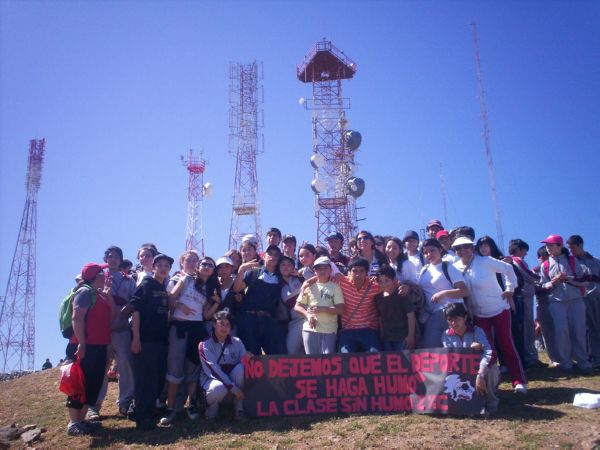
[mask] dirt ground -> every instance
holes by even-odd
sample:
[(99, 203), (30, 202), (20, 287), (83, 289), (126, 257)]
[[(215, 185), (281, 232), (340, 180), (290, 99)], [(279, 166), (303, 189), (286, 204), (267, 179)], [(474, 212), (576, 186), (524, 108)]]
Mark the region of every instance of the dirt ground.
[[(46, 428), (42, 441), (37, 443), (37, 448), (77, 448), (96, 447), (119, 448), (141, 448), (152, 446), (175, 448), (223, 447), (264, 448), (359, 448), (382, 447), (405, 448), (600, 448), (600, 409), (588, 410), (572, 406), (574, 395), (580, 392), (600, 393), (600, 372), (591, 377), (562, 377), (550, 369), (538, 369), (530, 371), (529, 393), (525, 396), (516, 396), (506, 381), (501, 384), (499, 394), (501, 402), (499, 414), (492, 420), (421, 415), (382, 415), (334, 417), (330, 416), (254, 419), (244, 424), (233, 423), (231, 411), (226, 411), (223, 418), (215, 423), (208, 423), (202, 419), (192, 422), (184, 415), (172, 426), (145, 433), (135, 431), (133, 422), (119, 416), (115, 403), (117, 388), (116, 383), (110, 383), (108, 395), (102, 411), (103, 430), (94, 437), (67, 437), (66, 430), (65, 396), (58, 391), (59, 369), (51, 369), (0, 383), (0, 426), (16, 423), (23, 425), (33, 423)], [(21, 441), (13, 441), (12, 448), (24, 447)]]

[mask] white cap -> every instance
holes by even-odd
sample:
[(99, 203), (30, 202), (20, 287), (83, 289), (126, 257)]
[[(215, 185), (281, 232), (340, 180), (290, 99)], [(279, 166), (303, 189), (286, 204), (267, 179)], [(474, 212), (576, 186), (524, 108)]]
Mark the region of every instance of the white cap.
[(233, 266), (233, 262), (231, 259), (231, 258), (225, 256), (220, 258), (216, 261), (216, 267), (220, 266), (222, 264), (227, 264)]
[(464, 245), (474, 245), (473, 241), (466, 237), (459, 237), (453, 242), (452, 247)]
[(331, 264), (331, 263), (330, 259), (326, 256), (321, 256), (314, 261), (313, 267), (316, 267), (320, 265), (325, 265), (330, 266)]
[(248, 243), (254, 247), (257, 248), (258, 246), (258, 241), (255, 235), (251, 234), (246, 234), (248, 235), (244, 235), (242, 239), (242, 244), (244, 244)]

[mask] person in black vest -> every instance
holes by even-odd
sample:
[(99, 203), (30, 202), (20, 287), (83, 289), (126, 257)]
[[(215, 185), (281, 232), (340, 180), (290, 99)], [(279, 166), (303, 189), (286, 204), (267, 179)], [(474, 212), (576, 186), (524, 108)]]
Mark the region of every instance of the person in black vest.
[(156, 426), (153, 408), (164, 386), (167, 362), (168, 332), (168, 295), (164, 283), (174, 262), (173, 258), (159, 253), (153, 259), (153, 277), (145, 277), (131, 298), (131, 304), (134, 310), (132, 318), (132, 337), (131, 350), (134, 355), (135, 405), (135, 415), (136, 427), (141, 430), (153, 430)]

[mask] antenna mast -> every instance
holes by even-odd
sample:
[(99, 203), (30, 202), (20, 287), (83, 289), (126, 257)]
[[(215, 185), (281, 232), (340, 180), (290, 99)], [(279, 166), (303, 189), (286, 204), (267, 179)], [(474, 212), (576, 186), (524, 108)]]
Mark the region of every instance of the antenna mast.
[(497, 242), (500, 249), (504, 249), (504, 238), (502, 229), (500, 208), (497, 197), (496, 180), (489, 136), (490, 134), (488, 120), (488, 113), (485, 98), (485, 93), (481, 66), (479, 44), (477, 29), (477, 25), (474, 20), (471, 25), (472, 26), (473, 40), (479, 88), (479, 96), (480, 112), (483, 124), (483, 136), (488, 168), (488, 172), (495, 215), (497, 234)]
[(259, 137), (258, 130), (263, 127), (263, 111), (259, 109), (259, 104), (263, 103), (262, 94), (262, 70), (259, 74), (257, 61), (248, 64), (230, 63), (230, 81), (229, 100), (230, 106), (229, 125), (230, 129), (229, 140), (229, 152), (236, 157), (236, 165), (232, 211), (229, 240), (229, 249), (239, 249), (243, 236), (248, 234), (255, 235), (261, 249), (262, 236), (258, 198), (258, 183), (256, 163), (256, 159), (259, 152)]
[(203, 198), (212, 196), (212, 185), (209, 183), (204, 184), (203, 177), (207, 163), (202, 157), (202, 152), (199, 157), (193, 156), (193, 150), (190, 148), (187, 160), (182, 156), (180, 157), (183, 164), (189, 172), (188, 193), (187, 226), (186, 229), (186, 250), (197, 250), (204, 256), (203, 216)]
[(444, 222), (443, 222), (446, 227), (448, 227), (449, 223), (448, 218), (448, 214), (446, 196), (446, 186), (445, 181), (444, 170), (442, 161), (439, 162), (440, 177), (440, 181), (442, 198), (444, 215)]
[(36, 278), (36, 243), (37, 221), (37, 194), (40, 188), (41, 176), (45, 147), (45, 139), (30, 141), (26, 184), (27, 194), (18, 237), (5, 294), (1, 300), (0, 313), (0, 352), (2, 360), (2, 373), (13, 371), (34, 370), (35, 342), (35, 300)]

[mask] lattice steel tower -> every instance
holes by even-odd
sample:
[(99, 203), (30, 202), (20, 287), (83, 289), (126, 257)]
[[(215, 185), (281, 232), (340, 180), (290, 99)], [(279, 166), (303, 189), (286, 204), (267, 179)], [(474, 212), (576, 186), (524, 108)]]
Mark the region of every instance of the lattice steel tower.
[(37, 217), (37, 194), (40, 188), (41, 176), (45, 147), (45, 139), (30, 141), (27, 176), (25, 185), (27, 193), (19, 233), (4, 297), (0, 309), (0, 342), (2, 362), (2, 373), (6, 372), (26, 370), (34, 370), (35, 342), (35, 300), (36, 278), (36, 239)]
[(479, 44), (476, 21), (471, 23), (473, 40), (479, 90), (479, 97), (480, 113), (483, 126), (483, 130), (482, 134), (484, 142), (484, 146), (488, 169), (488, 173), (492, 198), (494, 209), (497, 233), (497, 243), (500, 249), (504, 251), (504, 237), (503, 233), (501, 211), (497, 195), (495, 171), (492, 155), (490, 140), (490, 132), (488, 120), (488, 112), (485, 97), (485, 92), (483, 80), (483, 73), (481, 67)]
[(357, 231), (356, 198), (363, 194), (365, 185), (363, 180), (354, 176), (354, 151), (358, 149), (361, 141), (360, 133), (348, 130), (345, 110), (350, 109), (350, 99), (342, 97), (342, 80), (352, 78), (356, 72), (356, 63), (325, 39), (316, 44), (297, 67), (297, 78), (304, 83), (312, 83), (312, 99), (299, 99), (306, 109), (312, 110), (312, 124), (313, 154), (311, 158), (314, 174), (311, 186), (315, 194), (315, 214), (317, 229), (316, 241), (320, 245), (325, 245), (327, 236), (332, 232), (337, 231), (343, 235), (346, 243)]
[(203, 199), (211, 196), (213, 192), (213, 186), (209, 183), (204, 184), (204, 174), (207, 163), (201, 156), (196, 158), (190, 148), (187, 160), (181, 155), (181, 161), (188, 171), (189, 175), (188, 190), (187, 224), (186, 231), (186, 250), (197, 250), (204, 257), (203, 213)]
[(243, 236), (249, 234), (255, 235), (260, 245), (262, 238), (258, 197), (258, 185), (256, 161), (258, 152), (262, 153), (263, 136), (258, 132), (263, 126), (263, 111), (258, 106), (263, 103), (262, 92), (262, 67), (260, 73), (257, 61), (248, 64), (230, 63), (230, 81), (229, 100), (230, 106), (229, 125), (230, 129), (229, 140), (229, 152), (236, 157), (236, 165), (232, 211), (229, 240), (229, 248), (239, 248)]

